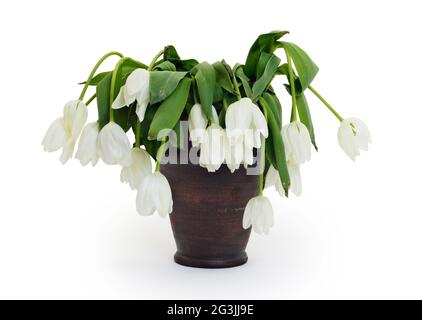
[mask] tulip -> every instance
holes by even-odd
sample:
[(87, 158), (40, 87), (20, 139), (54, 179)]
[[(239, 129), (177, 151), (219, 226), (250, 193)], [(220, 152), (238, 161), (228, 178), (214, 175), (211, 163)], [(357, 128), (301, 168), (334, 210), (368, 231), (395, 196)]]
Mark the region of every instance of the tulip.
[(364, 150), (367, 151), (369, 143), (371, 143), (371, 138), (369, 130), (365, 123), (359, 119), (355, 118), (349, 118), (342, 121), (338, 130), (338, 142), (340, 146), (347, 155), (354, 161), (357, 156), (360, 155), (360, 150)]
[(132, 148), (128, 138), (124, 131), (119, 125), (114, 122), (110, 122), (103, 127), (100, 131), (98, 135), (97, 144), (97, 151), (100, 156), (107, 165), (119, 164), (123, 166), (129, 166), (131, 163), (131, 150)]
[[(290, 191), (297, 196), (300, 196), (302, 192), (302, 187), (300, 170), (300, 166), (289, 162), (288, 161), (287, 166), (290, 178)], [(281, 196), (285, 196), (285, 191), (282, 185), (280, 177), (278, 171), (271, 165), (267, 173), (265, 181), (265, 188), (268, 188), (274, 185), (276, 189)]]
[(139, 187), (143, 178), (150, 174), (152, 170), (151, 160), (149, 154), (145, 150), (138, 147), (134, 147), (131, 152), (131, 164), (128, 166), (122, 167), (121, 174), (120, 178), (122, 183), (128, 183), (131, 189), (135, 189)]
[[(202, 109), (202, 106), (197, 102), (192, 108), (189, 114), (188, 123), (189, 130), (190, 134), (190, 138), (192, 142), (192, 146), (199, 147), (203, 141), (206, 128), (208, 123), (208, 119)], [(217, 113), (213, 105), (212, 107), (213, 122), (218, 123), (219, 121)]]
[(161, 217), (165, 217), (172, 212), (173, 202), (172, 198), (172, 194), (170, 186), (167, 180), (164, 175), (159, 172), (155, 172), (151, 174), (146, 176), (145, 176), (139, 186), (136, 201), (137, 210), (139, 214), (146, 216), (151, 215), (157, 211)]
[(311, 156), (311, 141), (310, 136), (308, 130), (305, 125), (298, 121), (294, 121), (289, 124), (284, 126), (281, 132), (284, 143), (286, 153), (286, 157), (288, 161), (294, 164), (301, 164), (305, 162), (310, 160)]
[(99, 132), (99, 126), (98, 122), (93, 122), (86, 125), (82, 132), (79, 143), (77, 151), (75, 157), (80, 160), (81, 164), (84, 166), (91, 162), (92, 166), (94, 166), (98, 163), (99, 157), (97, 151), (97, 139)]
[(150, 100), (150, 76), (149, 71), (139, 68), (133, 71), (128, 77), (125, 85), (122, 86), (116, 98), (112, 104), (112, 109), (119, 109), (125, 106), (129, 106), (131, 104), (136, 101), (137, 102), (136, 109), (136, 113), (140, 121), (142, 122), (144, 118), (145, 112)]
[(270, 229), (274, 224), (274, 215), (272, 206), (268, 198), (264, 196), (260, 195), (253, 198), (249, 200), (247, 204), (244, 212), (243, 221), (243, 228), (247, 229), (252, 226), (252, 229), (259, 234), (263, 233), (268, 234)]
[(226, 141), (227, 139), (225, 131), (217, 124), (213, 123), (207, 128), (205, 132), (203, 141), (201, 145), (201, 149), (199, 161), (200, 166), (206, 167), (209, 172), (214, 172), (219, 169), (222, 163), (224, 162), (227, 143)]
[(61, 157), (60, 159), (63, 164), (72, 157), (76, 141), (81, 133), (83, 127), (87, 119), (87, 114), (88, 114), (86, 106), (82, 101), (76, 100), (68, 101), (63, 110), (63, 117), (57, 119), (51, 124), (44, 137), (42, 143), (44, 150), (49, 152), (56, 151), (61, 148), (63, 148)]

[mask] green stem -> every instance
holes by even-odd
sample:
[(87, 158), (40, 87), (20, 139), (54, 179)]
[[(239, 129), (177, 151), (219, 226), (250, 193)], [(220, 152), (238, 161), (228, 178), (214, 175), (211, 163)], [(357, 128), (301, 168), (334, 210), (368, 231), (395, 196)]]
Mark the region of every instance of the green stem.
[(109, 119), (110, 121), (114, 121), (114, 111), (112, 107), (113, 102), (115, 97), (114, 98), (115, 92), (114, 93), (115, 85), (115, 84), (117, 76), (117, 72), (122, 64), (127, 60), (130, 58), (122, 57), (117, 63), (112, 73), (111, 81), (110, 86), (109, 105)]
[(237, 81), (235, 74), (233, 72), (233, 83), (237, 98), (239, 101), (242, 98), (241, 95)]
[(193, 76), (191, 77), (192, 81), (192, 86), (191, 84), (193, 91), (194, 102), (195, 104), (199, 103), (199, 100), (197, 95), (197, 91), (194, 89), (198, 88), (196, 86), (196, 82), (194, 77)]
[(141, 123), (138, 118), (136, 125), (135, 132), (135, 147), (137, 147), (139, 148), (141, 144), (140, 140), (141, 132)]
[(295, 121), (297, 118), (297, 109), (296, 92), (295, 88), (294, 75), (293, 71), (291, 58), (287, 51), (286, 52), (287, 62), (288, 66), (289, 80), (291, 92), (292, 100), (292, 107), (291, 122)]
[(97, 94), (96, 93), (94, 94), (86, 101), (85, 105), (87, 106), (96, 98)]
[(118, 56), (122, 58), (124, 56), (120, 53), (115, 51), (111, 51), (100, 58), (92, 70), (85, 84), (79, 97), (79, 101), (83, 99), (86, 92), (97, 70), (102, 63), (109, 57), (114, 55)]
[(164, 53), (164, 49), (160, 51), (155, 55), (151, 62), (150, 65), (149, 65), (147, 70), (150, 71), (152, 70), (156, 62), (160, 56)]
[[(263, 194), (264, 186), (264, 182), (265, 162), (265, 151), (266, 153), (265, 146), (266, 140), (265, 138), (261, 139), (263, 140), (261, 146), (261, 160), (260, 158), (261, 171), (259, 179), (259, 195), (262, 196)], [(264, 116), (266, 120), (267, 124), (268, 123), (267, 116), (267, 111), (265, 107), (263, 109)]]
[(228, 104), (226, 96), (224, 96), (223, 99), (223, 107), (226, 112), (228, 108)]
[(156, 163), (155, 172), (159, 172), (160, 170), (160, 163), (166, 149), (165, 146), (167, 140), (165, 139), (167, 138), (163, 138), (163, 139), (157, 153), (156, 159)]
[(343, 120), (343, 116), (342, 118), (339, 113), (321, 96), (313, 87), (309, 85), (308, 88), (314, 95), (318, 97), (321, 102), (335, 115), (340, 122), (344, 121)]

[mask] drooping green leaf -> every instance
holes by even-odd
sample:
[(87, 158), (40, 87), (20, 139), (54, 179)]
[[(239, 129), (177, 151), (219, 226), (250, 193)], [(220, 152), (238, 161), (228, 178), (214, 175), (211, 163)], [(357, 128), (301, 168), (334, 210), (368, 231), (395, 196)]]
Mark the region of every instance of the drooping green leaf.
[(206, 115), (207, 115), (208, 119), (212, 119), (212, 106), (214, 97), (214, 93), (216, 82), (216, 74), (214, 68), (210, 64), (206, 62), (202, 62), (195, 67), (195, 81), (197, 86), (199, 97), (200, 102), (203, 110)]
[(300, 120), (307, 128), (309, 132), (311, 139), (312, 142), (316, 150), (318, 150), (315, 139), (314, 127), (313, 126), (311, 115), (307, 101), (305, 96), (302, 92), (302, 94), (298, 95), (296, 99), (297, 103), (297, 108)]
[(198, 66), (198, 61), (194, 59), (187, 59), (185, 60), (181, 59), (175, 48), (176, 47), (169, 45), (171, 46), (166, 46), (164, 50), (164, 59), (169, 61), (175, 65), (177, 71), (189, 71), (195, 67), (197, 64)]
[(252, 88), (252, 100), (254, 100), (258, 98), (267, 88), (270, 84), (276, 73), (281, 60), (276, 55), (272, 54), (270, 58), (269, 58), (265, 67), (265, 69), (262, 75), (254, 84)]
[(227, 91), (233, 94), (235, 94), (235, 93), (232, 80), (232, 74), (230, 74), (228, 68), (230, 68), (224, 61), (220, 61), (216, 62), (212, 65), (215, 70), (216, 76), (216, 80), (219, 85), (220, 86)]
[(166, 60), (161, 62), (154, 67), (154, 70), (169, 71), (176, 71), (176, 66), (172, 63), (171, 62)]
[(260, 35), (253, 44), (249, 51), (244, 67), (244, 71), (248, 78), (252, 78), (256, 77), (257, 65), (262, 52), (271, 53), (277, 48), (276, 44), (278, 39), (279, 39), (283, 36), (289, 32), (285, 31), (274, 31), (269, 33)]
[[(110, 71), (106, 71), (108, 72), (103, 72), (99, 73), (92, 78), (89, 84), (90, 86), (94, 86), (98, 85), (98, 83), (110, 73), (112, 72)], [(87, 82), (85, 81), (77, 84), (83, 85)]]
[(178, 122), (183, 111), (185, 107), (188, 97), (191, 83), (191, 79), (187, 78), (183, 78), (180, 82), (177, 87), (170, 96), (165, 99), (158, 108), (155, 114), (148, 132), (148, 139), (157, 139), (158, 134), (163, 134), (162, 130), (170, 130), (175, 127), (176, 123)]
[(221, 86), (216, 83), (214, 91), (213, 102), (215, 104), (221, 101), (224, 95), (224, 91)]
[(264, 52), (262, 52), (259, 58), (257, 66), (256, 75), (256, 79), (259, 79), (262, 75), (264, 72), (268, 62), (272, 55), (272, 54)]
[[(147, 152), (148, 152), (155, 160), (157, 152), (161, 144), (162, 143), (156, 140), (149, 140), (148, 138), (148, 134), (151, 123), (157, 110), (158, 105), (150, 105), (146, 110), (145, 114), (144, 119), (141, 124), (141, 145), (144, 145)], [(136, 135), (136, 122), (133, 122), (132, 129), (135, 135)]]
[(302, 91), (304, 91), (314, 79), (319, 70), (316, 64), (312, 60), (306, 52), (298, 46), (292, 43), (288, 42), (278, 42), (278, 46), (285, 49), (288, 54), (292, 60), (298, 75), (299, 80), (301, 84)]
[(267, 153), (268, 158), (273, 161), (273, 166), (278, 170), (282, 185), (285, 192), (288, 196), (288, 191), (290, 184), (290, 179), (288, 171), (283, 139), (282, 139), (280, 126), (277, 124), (276, 117), (267, 103), (265, 99), (262, 96), (259, 100), (260, 104), (264, 109), (267, 115), (267, 119), (269, 128), (269, 139), (268, 139), (271, 144), (270, 148), (268, 148)]
[[(111, 77), (111, 73), (103, 78), (98, 84), (96, 88), (97, 100), (98, 118), (100, 129), (104, 126), (109, 122), (110, 114), (110, 93)], [(114, 110), (113, 109), (114, 121), (121, 126), (123, 130), (128, 131), (131, 125), (130, 118), (130, 108), (135, 107), (133, 106), (118, 109)]]
[(185, 76), (187, 72), (165, 71), (150, 71), (150, 103), (154, 104), (163, 100), (169, 96), (176, 88), (179, 83)]
[(253, 96), (252, 95), (252, 90), (249, 83), (250, 81), (250, 80), (246, 75), (244, 72), (243, 67), (240, 65), (236, 65), (234, 68), (234, 70), (236, 77), (240, 79), (242, 84), (242, 87), (246, 96), (249, 97)]
[(282, 113), (281, 104), (276, 95), (266, 92), (262, 94), (262, 99), (264, 99), (268, 106), (271, 110), (275, 120), (280, 128), (282, 127)]

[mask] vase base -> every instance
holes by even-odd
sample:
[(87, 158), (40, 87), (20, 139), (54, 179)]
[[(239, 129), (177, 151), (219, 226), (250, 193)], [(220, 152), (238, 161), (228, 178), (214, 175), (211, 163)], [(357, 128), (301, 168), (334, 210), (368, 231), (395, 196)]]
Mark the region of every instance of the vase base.
[(174, 260), (177, 264), (190, 267), (201, 268), (230, 268), (242, 265), (246, 263), (248, 259), (246, 252), (244, 252), (240, 255), (235, 257), (216, 259), (218, 258), (201, 258), (185, 256), (177, 252), (174, 256)]

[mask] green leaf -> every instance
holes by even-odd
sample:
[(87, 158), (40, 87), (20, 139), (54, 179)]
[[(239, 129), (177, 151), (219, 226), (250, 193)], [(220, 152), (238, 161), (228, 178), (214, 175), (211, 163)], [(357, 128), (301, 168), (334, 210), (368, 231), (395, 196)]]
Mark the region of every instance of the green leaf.
[[(233, 72), (232, 74), (230, 67), (224, 61), (220, 61), (216, 62), (212, 65), (215, 71), (216, 75), (216, 80), (219, 85), (220, 86), (227, 91), (233, 94), (235, 94), (234, 86), (233, 85), (232, 78)], [(230, 73), (229, 71), (228, 69), (230, 69)]]
[(116, 76), (115, 85), (113, 89), (114, 98), (116, 98), (119, 92), (121, 87), (125, 84), (128, 77), (134, 70), (139, 68), (146, 69), (148, 69), (146, 65), (130, 58), (125, 58), (125, 60), (121, 63), (116, 71)]
[(181, 79), (185, 77), (186, 72), (167, 71), (150, 71), (150, 103), (154, 104), (161, 101), (165, 99), (175, 90)]
[[(157, 105), (150, 105), (146, 110), (145, 114), (144, 119), (141, 124), (141, 134), (140, 136), (141, 140), (141, 144), (145, 146), (146, 151), (155, 159), (156, 157), (157, 152), (161, 144), (159, 141), (155, 140), (148, 140), (148, 134), (151, 123), (157, 110)], [(136, 122), (137, 121), (133, 122), (132, 129), (135, 135), (136, 135)]]
[(309, 132), (311, 139), (312, 142), (316, 150), (318, 151), (318, 148), (316, 144), (315, 137), (314, 129), (312, 121), (311, 115), (307, 101), (305, 96), (302, 92), (302, 94), (298, 95), (296, 99), (297, 103), (297, 108), (299, 115), (300, 120), (307, 128)]
[(271, 53), (277, 48), (276, 44), (278, 39), (279, 39), (283, 36), (289, 32), (286, 31), (274, 31), (269, 33), (260, 35), (253, 44), (249, 51), (244, 68), (245, 74), (250, 78), (256, 77), (257, 65), (262, 52)]
[(243, 67), (240, 65), (236, 65), (235, 68), (234, 67), (236, 77), (240, 79), (242, 84), (243, 89), (247, 97), (251, 97), (252, 95), (252, 90), (249, 83), (250, 79), (248, 78), (244, 72)]
[(172, 63), (169, 61), (162, 61), (154, 67), (154, 70), (169, 71), (176, 71), (176, 66)]
[(278, 170), (282, 185), (285, 192), (288, 196), (288, 191), (290, 184), (290, 179), (288, 171), (283, 139), (282, 139), (280, 126), (277, 124), (276, 117), (264, 98), (262, 96), (259, 100), (261, 105), (264, 109), (267, 115), (267, 119), (269, 128), (269, 142), (271, 143), (270, 147), (267, 151), (267, 155), (269, 159), (273, 161), (272, 163), (274, 167)]
[(177, 87), (170, 96), (165, 99), (158, 108), (155, 114), (148, 132), (148, 140), (156, 139), (161, 130), (170, 130), (175, 127), (176, 124), (179, 120), (187, 101), (189, 93), (191, 83), (191, 79), (187, 78), (182, 79)]
[(171, 46), (166, 46), (164, 50), (164, 59), (169, 61), (175, 65), (177, 71), (189, 71), (195, 67), (197, 64), (198, 66), (198, 61), (194, 59), (190, 59), (182, 60), (174, 47), (174, 46), (169, 45)]
[(198, 91), (200, 103), (205, 114), (207, 115), (208, 119), (212, 119), (212, 106), (214, 97), (214, 93), (216, 82), (216, 74), (213, 67), (207, 62), (202, 62), (195, 67), (195, 79)]
[(301, 84), (302, 91), (304, 91), (314, 79), (319, 70), (317, 66), (311, 59), (306, 52), (296, 45), (292, 43), (286, 42), (279, 42), (278, 46), (285, 49), (286, 51), (292, 59), (294, 65), (298, 75), (299, 80)]
[(252, 88), (252, 100), (254, 100), (258, 98), (267, 88), (270, 84), (276, 73), (281, 60), (276, 55), (272, 54), (267, 63), (265, 67), (265, 69), (262, 75), (254, 84)]
[(264, 72), (269, 59), (271, 58), (272, 54), (264, 52), (262, 52), (260, 57), (259, 58), (257, 66), (256, 77), (256, 79), (259, 79), (262, 75)]
[[(111, 77), (111, 73), (103, 78), (98, 84), (96, 88), (97, 100), (98, 117), (99, 125), (100, 129), (106, 125), (109, 121), (110, 115), (110, 93)], [(115, 110), (113, 110), (114, 117), (114, 121), (121, 126), (123, 130), (128, 131), (131, 125), (130, 120), (130, 109), (135, 107), (131, 106)]]
[(276, 95), (266, 92), (262, 95), (262, 99), (266, 102), (268, 106), (271, 110), (275, 120), (277, 123), (278, 127), (282, 128), (282, 111), (281, 104)]
[[(112, 72), (110, 71), (105, 72), (99, 73), (92, 78), (91, 81), (89, 85), (91, 86), (95, 86), (110, 73)], [(85, 81), (77, 84), (83, 85), (87, 82)]]

